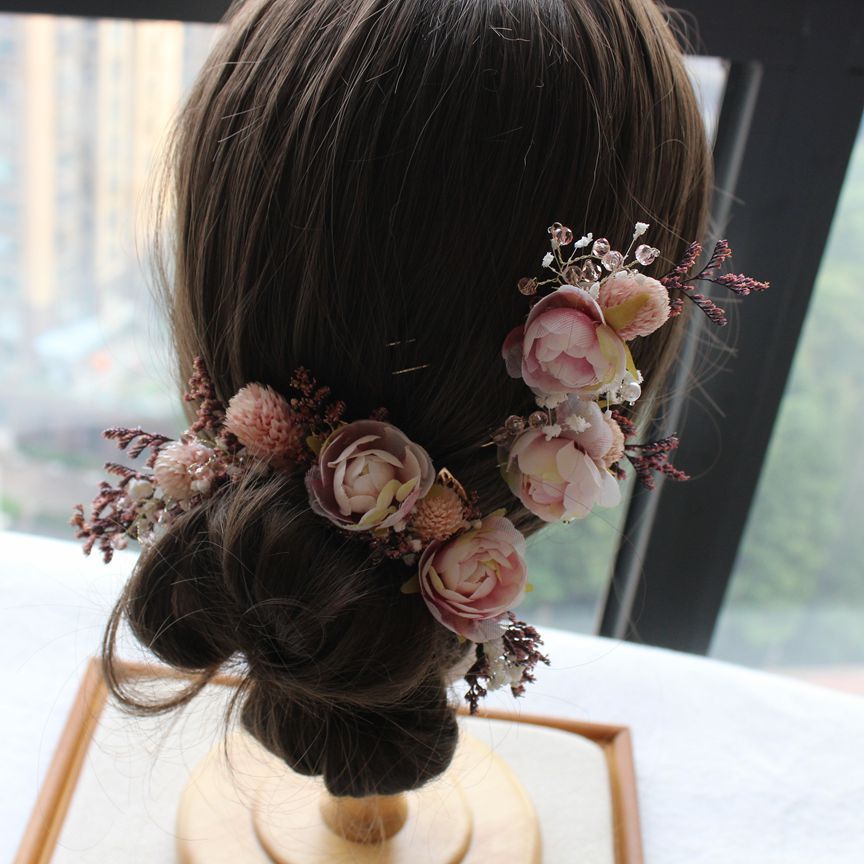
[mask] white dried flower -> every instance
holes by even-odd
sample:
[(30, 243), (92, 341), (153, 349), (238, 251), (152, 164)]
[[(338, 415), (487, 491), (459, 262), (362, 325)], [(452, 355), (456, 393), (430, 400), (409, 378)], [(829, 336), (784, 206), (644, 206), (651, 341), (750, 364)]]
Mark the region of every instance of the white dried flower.
[(522, 680), (524, 672), (522, 667), (512, 662), (508, 655), (502, 639), (498, 638), (483, 643), (484, 654), (488, 663), (488, 675), (486, 685), (487, 691), (494, 691), (506, 686), (518, 685)]
[(549, 394), (543, 393), (535, 393), (535, 401), (538, 406), (542, 408), (554, 408), (568, 399), (568, 395), (565, 391), (564, 393), (553, 393)]
[(646, 233), (646, 232), (650, 226), (648, 223), (640, 222), (636, 222), (635, 229), (633, 237), (634, 240)]
[(541, 429), (545, 436), (547, 441), (559, 436), (562, 430), (562, 426), (556, 423), (543, 426)]
[(593, 242), (593, 233), (588, 233), (575, 242), (574, 247), (577, 249), (586, 247)]
[(154, 485), (149, 481), (144, 479), (134, 478), (127, 485), (126, 490), (130, 498), (134, 501), (139, 502), (151, 497), (154, 491)]
[(550, 268), (554, 260), (554, 257), (551, 252), (547, 252), (542, 260), (542, 267)]
[(590, 427), (590, 423), (584, 418), (574, 414), (562, 422), (566, 427), (577, 433), (585, 432)]

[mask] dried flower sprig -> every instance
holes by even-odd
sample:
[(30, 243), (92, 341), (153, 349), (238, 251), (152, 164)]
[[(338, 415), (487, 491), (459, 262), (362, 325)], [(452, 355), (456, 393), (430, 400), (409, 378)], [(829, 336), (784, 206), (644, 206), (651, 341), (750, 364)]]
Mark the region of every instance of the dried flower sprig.
[(218, 398), (210, 376), (205, 366), (203, 358), (196, 356), (193, 360), (193, 370), (183, 397), (185, 401), (190, 402), (197, 401), (196, 418), (189, 431), (193, 434), (208, 432), (214, 437), (218, 434), (223, 424), (225, 415), (225, 406)]
[(702, 252), (703, 246), (695, 241), (688, 246), (678, 264), (659, 280), (667, 290), (677, 290), (682, 292), (681, 297), (676, 298), (677, 306), (674, 314), (679, 314), (683, 303), (682, 297), (687, 297), (701, 310), (711, 322), (719, 326), (725, 326), (728, 320), (724, 310), (703, 294), (693, 292), (696, 282), (701, 281), (717, 285), (729, 290), (739, 296), (746, 296), (753, 292), (762, 292), (770, 287), (770, 282), (758, 280), (743, 274), (729, 274), (717, 275), (717, 271), (732, 254), (728, 241), (724, 239), (716, 243), (711, 256), (705, 266), (696, 275), (688, 276)]
[(538, 663), (550, 664), (549, 658), (538, 649), (544, 643), (537, 630), (529, 624), (519, 620), (511, 613), (499, 637), (475, 646), (475, 661), (464, 677), (469, 686), (465, 696), (471, 715), (477, 712), (480, 699), (485, 697), (490, 692), (508, 685), (514, 698), (524, 695), (526, 684), (536, 681), (534, 671)]
[(132, 429), (121, 427), (113, 427), (103, 431), (102, 436), (107, 439), (114, 441), (121, 450), (125, 450), (130, 458), (136, 458), (147, 449), (151, 450), (150, 460), (154, 461), (159, 449), (171, 440), (169, 437), (159, 434), (146, 432), (139, 427)]
[[(680, 444), (678, 436), (670, 435), (658, 440), (641, 443), (635, 443), (628, 440), (635, 436), (636, 430), (631, 420), (617, 411), (613, 411), (612, 416), (621, 429), (625, 437), (622, 455), (630, 462), (634, 469), (637, 480), (647, 489), (654, 489), (656, 485), (654, 477), (654, 473), (660, 473), (676, 481), (685, 481), (691, 479), (687, 474), (671, 465), (668, 461), (669, 456)], [(626, 478), (626, 472), (617, 462), (612, 468), (618, 479), (622, 480)]]

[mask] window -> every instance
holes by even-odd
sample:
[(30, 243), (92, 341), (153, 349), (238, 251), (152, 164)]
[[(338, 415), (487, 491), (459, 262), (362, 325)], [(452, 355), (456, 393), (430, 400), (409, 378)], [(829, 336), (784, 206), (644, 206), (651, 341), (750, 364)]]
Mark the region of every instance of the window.
[[(533, 622), (592, 633), (596, 628), (600, 604), (622, 536), (622, 531), (627, 513), (627, 501), (632, 490), (632, 483), (628, 480), (622, 491), (622, 504), (611, 510), (596, 509), (587, 518), (565, 525), (552, 525), (542, 530), (542, 543), (528, 541), (528, 560), (533, 588), (520, 608)], [(714, 139), (728, 68), (726, 62), (716, 57), (688, 57), (688, 69), (700, 102), (709, 142)]]
[(864, 244), (864, 126), (860, 128), (808, 313), (725, 604), (711, 650), (715, 656), (751, 665), (788, 668), (816, 680), (829, 680), (864, 692), (864, 539), (861, 529), (860, 489), (864, 486), (864, 459), (858, 436), (864, 423), (864, 401), (861, 397), (860, 357), (864, 356), (864, 318), (857, 313), (861, 300), (860, 250)]
[(116, 422), (145, 423), (174, 432), (180, 428), (180, 401), (164, 384), (169, 378), (168, 350), (154, 350), (162, 331), (138, 254), (146, 249), (146, 234), (136, 235), (150, 170), (168, 122), (190, 80), (189, 69), (201, 66), (216, 27), (172, 22), (111, 21), (24, 15), (0, 15), (5, 86), (0, 92), (0, 127), (17, 129), (19, 134), (0, 141), (0, 164), (4, 181), (16, 181), (0, 188), (0, 210), (19, 214), (4, 226), (0, 246), (4, 305), (0, 340), (0, 526), (68, 538), (70, 503), (90, 500), (103, 460), (117, 458), (116, 449), (101, 439), (101, 429)]

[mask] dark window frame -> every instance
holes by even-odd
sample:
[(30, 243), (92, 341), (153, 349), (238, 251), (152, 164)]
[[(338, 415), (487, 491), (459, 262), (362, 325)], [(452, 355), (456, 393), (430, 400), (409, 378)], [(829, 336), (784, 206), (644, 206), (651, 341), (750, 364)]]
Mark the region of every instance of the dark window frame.
[[(665, 483), (652, 493), (636, 491), (629, 505), (624, 532), (597, 625), (599, 634), (700, 653), (707, 651), (731, 576), (842, 187), (864, 106), (864, 5), (857, 0), (722, 0), (679, 0), (675, 5), (699, 41), (687, 49), (731, 61), (714, 146), (716, 182), (711, 224), (716, 237), (727, 236), (734, 250), (733, 269), (772, 281), (771, 292), (747, 299), (744, 315), (734, 314), (734, 354), (721, 374), (690, 388), (695, 353), (704, 324), (692, 314), (683, 355), (671, 385), (673, 394), (653, 432), (683, 434), (676, 463), (699, 477), (685, 484)], [(9, 12), (216, 23), (230, 5), (223, 0), (0, 0), (0, 12)], [(717, 413), (702, 409), (705, 404), (717, 405), (722, 413), (722, 437), (716, 434)]]

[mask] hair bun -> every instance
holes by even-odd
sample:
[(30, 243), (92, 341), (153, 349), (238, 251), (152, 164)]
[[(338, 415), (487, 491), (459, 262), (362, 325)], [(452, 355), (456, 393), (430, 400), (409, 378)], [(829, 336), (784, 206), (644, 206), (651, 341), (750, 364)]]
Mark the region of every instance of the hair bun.
[[(112, 688), (128, 706), (149, 711), (167, 710), (189, 700), (228, 661), (237, 656), (243, 665), (241, 720), (250, 733), (293, 768), (307, 775), (322, 774), (331, 793), (344, 795), (393, 794), (420, 785), (446, 768), (455, 747), (457, 730), (452, 707), (448, 707), (445, 673), (467, 648), (417, 601), (398, 590), (407, 573), (403, 563), (386, 559), (374, 564), (366, 547), (333, 531), (330, 525), (310, 511), (301, 476), (250, 472), (172, 523), (165, 535), (144, 552), (114, 613), (106, 642), (106, 663)], [(124, 614), (137, 638), (171, 667), (201, 672), (198, 681), (178, 696), (156, 705), (142, 700), (111, 675), (114, 634)]]
[(207, 534), (208, 508), (203, 507), (189, 513), (140, 558), (115, 610), (123, 610), (137, 639), (163, 661), (176, 668), (194, 671), (214, 669), (229, 660), (237, 650), (230, 625), (230, 611), (220, 594), (218, 586), (218, 564)]
[(321, 775), (329, 793), (340, 796), (389, 795), (416, 788), (441, 773), (450, 763), (459, 736), (453, 709), (448, 705), (443, 684), (438, 676), (431, 677), (415, 691), (395, 706), (367, 707), (294, 698), (290, 692), (268, 684), (253, 683), (240, 713), (244, 727), (270, 751), (284, 760), (294, 770), (303, 775)]

